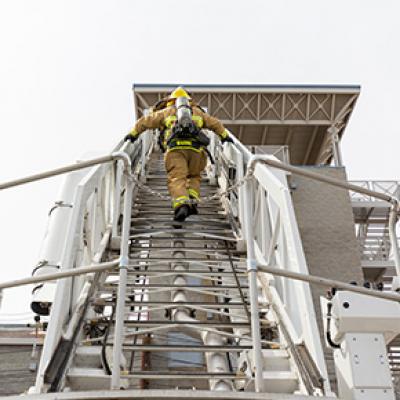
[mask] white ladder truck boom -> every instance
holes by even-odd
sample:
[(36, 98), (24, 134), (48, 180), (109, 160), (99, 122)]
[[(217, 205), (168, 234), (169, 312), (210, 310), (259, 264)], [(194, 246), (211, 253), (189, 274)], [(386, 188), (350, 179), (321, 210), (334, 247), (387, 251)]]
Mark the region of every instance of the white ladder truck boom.
[[(157, 131), (146, 131), (135, 143), (120, 142), (110, 154), (1, 185), (0, 190), (63, 173), (67, 173), (60, 195), (50, 213), (40, 259), (32, 278), (0, 285), (0, 289), (34, 282), (32, 311), (49, 320), (36, 378), (26, 397), (34, 399), (270, 399), (293, 399), (395, 400), (396, 346), (400, 333), (400, 294), (396, 293), (400, 274), (396, 228), (398, 201), (393, 193), (347, 182), (340, 152), (340, 141), (360, 91), (356, 86), (256, 86), (186, 85), (196, 102), (221, 120), (230, 131), (234, 142), (223, 145), (212, 134), (208, 150), (216, 164), (209, 163), (202, 181), (198, 215), (192, 215), (178, 227), (174, 224), (162, 153), (157, 147)], [(380, 275), (363, 287), (367, 274), (358, 242), (366, 237), (354, 234), (354, 224), (364, 223), (359, 216), (360, 203), (350, 199), (349, 192), (372, 199), (388, 212), (385, 234), (394, 258)], [(137, 119), (168, 92), (173, 86), (138, 84), (133, 86)], [(379, 283), (391, 268), (393, 280)], [(187, 104), (180, 111), (184, 120)]]

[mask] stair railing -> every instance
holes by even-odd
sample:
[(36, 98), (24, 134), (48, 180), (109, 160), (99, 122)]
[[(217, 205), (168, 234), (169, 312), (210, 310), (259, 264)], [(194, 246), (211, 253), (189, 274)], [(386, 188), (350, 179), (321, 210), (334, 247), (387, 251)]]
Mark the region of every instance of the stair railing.
[[(258, 286), (265, 284), (265, 280), (261, 281), (256, 279), (265, 274), (257, 269), (260, 258), (269, 265), (308, 275), (307, 266), (285, 172), (260, 164), (256, 164), (252, 180), (247, 181), (237, 189), (239, 208), (238, 217), (241, 227), (241, 238), (246, 241), (247, 247), (248, 267), (252, 317), (253, 358), (255, 366), (255, 374), (256, 388), (262, 389), (262, 357), (259, 334), (260, 330), (258, 318)], [(323, 392), (330, 393), (330, 388), (324, 356), (318, 330), (317, 322), (310, 289), (306, 283), (268, 275), (267, 281), (280, 301), (274, 303), (275, 310), (282, 316), (286, 316), (289, 338), (294, 345), (304, 344), (310, 353), (324, 382)], [(234, 145), (224, 146), (223, 153), (219, 158), (224, 158), (236, 167), (233, 184), (237, 183), (246, 173), (253, 156), (248, 149), (236, 140)], [(222, 191), (228, 186), (227, 182), (222, 182)]]
[[(102, 262), (103, 252), (107, 248), (113, 232), (114, 237), (119, 235), (118, 228), (121, 201), (125, 198), (125, 205), (124, 212), (128, 212), (126, 204), (131, 199), (133, 187), (133, 180), (128, 177), (132, 169), (140, 169), (142, 139), (133, 145), (129, 143), (120, 144), (114, 153), (114, 158), (97, 165), (87, 171), (81, 179), (68, 189), (74, 193), (71, 204), (72, 208), (64, 235), (57, 238), (63, 244), (62, 253), (58, 263), (60, 271), (66, 271), (76, 269), (83, 265)], [(47, 390), (48, 386), (46, 373), (51, 361), (56, 355), (57, 346), (66, 334), (72, 318), (76, 313), (78, 301), (82, 301), (82, 290), (88, 291), (87, 283), (90, 279), (90, 275), (61, 279), (56, 283), (46, 283), (54, 287), (55, 297), (47, 299), (51, 303), (51, 314), (37, 375), (35, 387), (35, 391), (39, 393)], [(120, 260), (120, 267), (127, 264), (125, 250)]]

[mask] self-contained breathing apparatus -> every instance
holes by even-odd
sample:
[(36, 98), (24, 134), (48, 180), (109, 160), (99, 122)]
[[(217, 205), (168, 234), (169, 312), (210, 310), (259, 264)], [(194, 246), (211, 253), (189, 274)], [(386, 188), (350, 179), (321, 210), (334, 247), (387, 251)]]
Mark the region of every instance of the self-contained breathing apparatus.
[[(192, 115), (192, 109), (189, 102), (189, 99), (185, 97), (180, 97), (175, 100), (176, 114), (176, 121), (171, 129), (171, 133), (168, 138), (166, 143), (168, 148), (180, 147), (184, 147), (188, 146), (196, 149), (206, 148), (210, 142), (210, 140), (206, 134), (193, 122)], [(164, 141), (163, 136), (164, 132), (160, 132), (160, 142)]]

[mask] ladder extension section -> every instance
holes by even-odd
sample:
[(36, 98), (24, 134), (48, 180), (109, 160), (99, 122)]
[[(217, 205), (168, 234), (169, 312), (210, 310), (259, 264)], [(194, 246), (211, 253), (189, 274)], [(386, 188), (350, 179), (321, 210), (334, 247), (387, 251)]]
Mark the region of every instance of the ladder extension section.
[(112, 391), (121, 390), (170, 397), (184, 398), (195, 393), (199, 400), (224, 391), (226, 398), (258, 398), (258, 393), (277, 393), (288, 399), (292, 396), (335, 398), (331, 392), (309, 286), (303, 282), (283, 279), (257, 270), (257, 264), (270, 265), (300, 273), (308, 273), (285, 173), (262, 165), (257, 166), (251, 180), (244, 178), (250, 153), (238, 144), (222, 148), (213, 141), (211, 147), (217, 164), (208, 166), (201, 188), (203, 201), (198, 204), (199, 212), (178, 225), (174, 221), (167, 186), (162, 154), (155, 152), (151, 133), (146, 133), (138, 142), (122, 147), (131, 160), (131, 174), (119, 160), (114, 164), (95, 167), (86, 175), (77, 177), (72, 210), (60, 207), (56, 212), (67, 212), (71, 222), (64, 233), (69, 247), (52, 258), (61, 257), (62, 271), (85, 265), (119, 260), (119, 268), (43, 284), (33, 296), (39, 306), (51, 308), (51, 317), (35, 385), (30, 393), (69, 392), (98, 391), (99, 398), (107, 398)]

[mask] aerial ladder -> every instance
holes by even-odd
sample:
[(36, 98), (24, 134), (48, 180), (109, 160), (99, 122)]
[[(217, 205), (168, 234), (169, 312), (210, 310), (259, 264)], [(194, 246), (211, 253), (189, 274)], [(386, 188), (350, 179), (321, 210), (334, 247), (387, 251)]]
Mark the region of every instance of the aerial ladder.
[[(317, 397), (323, 399), (396, 399), (385, 345), (400, 333), (400, 296), (392, 292), (379, 292), (310, 275), (293, 205), (291, 178), (296, 173), (347, 190), (367, 190), (294, 167), (275, 153), (255, 154), (237, 138), (223, 146), (212, 134), (209, 150), (215, 162), (208, 165), (203, 177), (198, 214), (177, 225), (173, 220), (162, 155), (156, 144), (157, 132), (147, 131), (134, 144), (120, 142), (110, 154), (0, 186), (1, 189), (67, 172), (58, 200), (50, 214), (40, 261), (28, 283), (38, 282), (33, 291), (32, 309), (39, 315), (50, 316), (35, 383), (27, 397), (49, 399), (118, 399), (123, 398), (158, 399), (192, 398), (197, 399), (305, 399)], [(317, 315), (309, 283), (335, 288), (327, 299), (321, 299), (323, 318)], [(332, 390), (323, 346), (326, 340), (334, 355), (339, 395)], [(395, 199), (368, 191), (389, 203)], [(324, 333), (320, 336), (318, 323), (324, 320)]]

